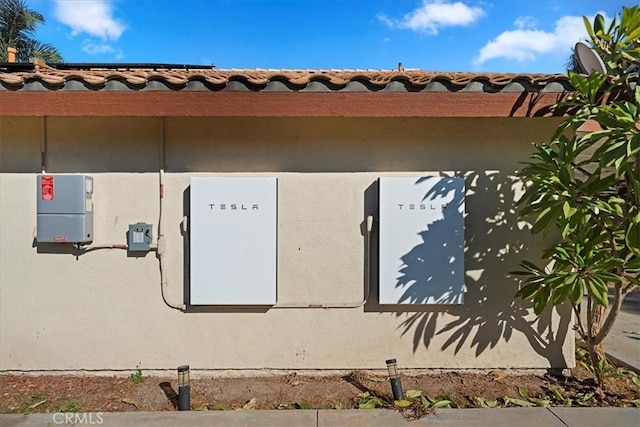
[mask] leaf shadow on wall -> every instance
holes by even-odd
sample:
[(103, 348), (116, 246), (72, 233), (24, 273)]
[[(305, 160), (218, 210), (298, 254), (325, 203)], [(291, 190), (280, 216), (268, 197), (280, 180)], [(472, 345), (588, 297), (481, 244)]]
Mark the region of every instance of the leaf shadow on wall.
[[(441, 177), (465, 176), (465, 203), (466, 207), (464, 257), (465, 285), (464, 303), (460, 305), (444, 304), (425, 304), (425, 286), (429, 286), (440, 277), (447, 277), (452, 272), (446, 268), (431, 278), (420, 278), (416, 275), (423, 270), (420, 258), (431, 257), (430, 265), (448, 266), (451, 254), (447, 250), (439, 251), (443, 243), (433, 240), (443, 233), (426, 236), (424, 244), (430, 246), (428, 250), (419, 245), (402, 258), (404, 265), (399, 272), (398, 284), (405, 288), (402, 298), (417, 304), (379, 305), (377, 295), (378, 287), (373, 285), (371, 297), (365, 307), (365, 311), (393, 312), (400, 322), (398, 328), (402, 336), (413, 335), (413, 353), (423, 347), (429, 350), (437, 336), (441, 343), (440, 351), (452, 349), (455, 354), (475, 348), (476, 357), (495, 346), (502, 340), (509, 342), (515, 332), (524, 335), (534, 351), (548, 360), (551, 367), (567, 367), (563, 346), (570, 331), (571, 317), (570, 306), (560, 306), (547, 310), (537, 318), (531, 318), (531, 303), (513, 298), (519, 286), (516, 281), (508, 277), (508, 272), (517, 268), (520, 259), (539, 253), (543, 246), (530, 248), (532, 241), (529, 228), (518, 220), (515, 203), (516, 193), (522, 185), (512, 174), (499, 171), (457, 171), (450, 174), (440, 173)], [(449, 190), (444, 179), (441, 187), (435, 186), (425, 195), (425, 199), (435, 198)], [(365, 201), (365, 211), (377, 213), (373, 203)], [(441, 225), (434, 223), (430, 226), (434, 230)], [(374, 195), (370, 192), (366, 199), (371, 199)], [(373, 271), (378, 271), (374, 264)]]
[[(427, 224), (424, 230), (419, 233), (422, 242), (414, 247), (401, 258), (402, 266), (399, 271), (400, 275), (397, 279), (395, 287), (400, 288), (404, 291), (399, 299), (398, 303), (422, 304), (426, 303), (441, 304), (454, 304), (459, 302), (463, 286), (463, 251), (464, 228), (463, 219), (464, 197), (464, 189), (459, 179), (451, 178), (444, 178), (425, 194), (422, 202), (427, 202), (429, 209), (438, 209), (428, 203), (453, 198), (440, 209), (443, 217)], [(418, 186), (431, 178), (419, 178), (416, 183)]]

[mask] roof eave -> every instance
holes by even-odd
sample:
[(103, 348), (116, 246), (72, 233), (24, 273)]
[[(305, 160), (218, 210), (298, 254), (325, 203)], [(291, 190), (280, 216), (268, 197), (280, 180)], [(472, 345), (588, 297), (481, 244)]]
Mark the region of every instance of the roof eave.
[(547, 92), (494, 93), (478, 92), (423, 92), (419, 93), (385, 92), (304, 92), (254, 92), (142, 91), (120, 92), (98, 91), (0, 91), (0, 116), (91, 116), (95, 117), (118, 116), (145, 117), (331, 117), (540, 117), (562, 116), (563, 112), (551, 110), (552, 105), (563, 99), (569, 93)]

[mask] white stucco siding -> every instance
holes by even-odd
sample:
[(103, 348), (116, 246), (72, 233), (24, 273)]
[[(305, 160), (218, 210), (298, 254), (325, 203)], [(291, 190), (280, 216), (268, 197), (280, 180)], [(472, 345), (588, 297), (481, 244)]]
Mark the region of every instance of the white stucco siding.
[[(47, 118), (44, 133), (42, 118), (5, 118), (0, 118), (0, 370), (130, 370), (139, 364), (146, 369), (172, 369), (187, 362), (194, 369), (336, 369), (383, 368), (386, 358), (394, 357), (407, 368), (563, 367), (574, 363), (570, 311), (550, 312), (537, 324), (525, 303), (512, 300), (516, 284), (505, 276), (527, 252), (536, 253), (541, 247), (515, 219), (513, 171), (530, 155), (530, 141), (545, 140), (556, 125), (555, 119), (275, 119), (165, 118), (163, 128), (158, 118)], [(462, 307), (382, 307), (377, 304), (375, 273), (370, 300), (364, 307), (349, 309), (269, 309), (261, 310), (201, 308), (184, 313), (168, 308), (161, 298), (158, 262), (153, 252), (143, 257), (128, 257), (125, 250), (96, 250), (77, 257), (55, 245), (34, 245), (36, 175), (40, 170), (40, 144), (46, 136), (48, 173), (84, 173), (94, 177), (95, 243), (124, 243), (128, 223), (151, 222), (157, 236), (159, 147), (163, 132), (166, 169), (164, 213), (170, 300), (180, 303), (189, 278), (185, 276), (185, 240), (180, 230), (191, 176), (272, 176), (278, 178), (278, 303), (357, 303), (363, 296), (367, 253), (363, 224), (367, 215), (377, 213), (376, 180), (381, 176), (416, 176), (446, 172), (466, 175), (465, 263), (467, 292)], [(551, 344), (546, 324), (551, 324)]]

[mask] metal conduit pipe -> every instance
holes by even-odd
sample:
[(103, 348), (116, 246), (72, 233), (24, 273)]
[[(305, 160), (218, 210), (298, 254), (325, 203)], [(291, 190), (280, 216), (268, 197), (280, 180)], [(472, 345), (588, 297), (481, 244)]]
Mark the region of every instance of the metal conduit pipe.
[(103, 249), (119, 249), (128, 250), (128, 246), (125, 244), (90, 244), (92, 245), (84, 246), (80, 246), (82, 247), (78, 248), (84, 252), (89, 252), (94, 250)]
[(163, 212), (164, 194), (165, 150), (164, 118), (160, 116), (158, 126), (160, 135), (159, 140), (159, 158), (160, 162), (159, 177), (159, 207), (158, 230), (157, 247), (156, 251), (159, 262), (159, 266), (161, 286), (161, 293), (164, 303), (169, 307), (178, 310), (183, 311), (187, 308), (185, 304), (175, 303), (167, 299), (166, 294), (169, 284), (165, 257), (166, 247), (166, 241), (164, 235), (164, 216)]
[(42, 120), (42, 124), (41, 147), (41, 162), (42, 174), (46, 173), (47, 161), (47, 117), (43, 115)]

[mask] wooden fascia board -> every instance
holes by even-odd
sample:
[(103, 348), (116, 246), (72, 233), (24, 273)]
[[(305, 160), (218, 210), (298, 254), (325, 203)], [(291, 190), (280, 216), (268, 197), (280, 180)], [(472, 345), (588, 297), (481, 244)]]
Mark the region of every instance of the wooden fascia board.
[(0, 96), (0, 116), (99, 116), (230, 117), (450, 117), (533, 117), (561, 115), (557, 112), (553, 113), (548, 108), (567, 94), (525, 92), (521, 93), (445, 92), (401, 93), (346, 92), (322, 93), (300, 92), (203, 92), (151, 91), (128, 92), (52, 91), (1, 91)]

